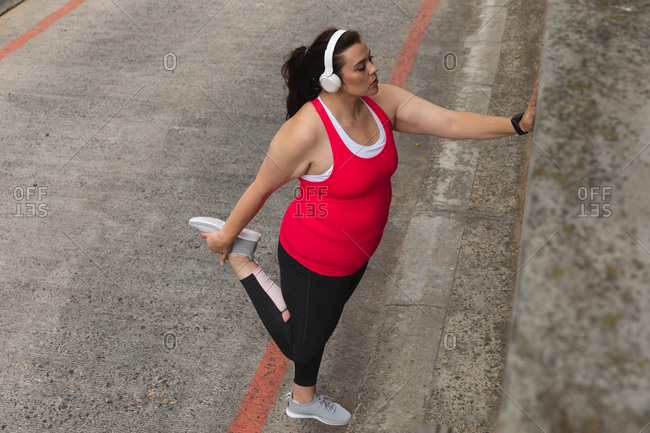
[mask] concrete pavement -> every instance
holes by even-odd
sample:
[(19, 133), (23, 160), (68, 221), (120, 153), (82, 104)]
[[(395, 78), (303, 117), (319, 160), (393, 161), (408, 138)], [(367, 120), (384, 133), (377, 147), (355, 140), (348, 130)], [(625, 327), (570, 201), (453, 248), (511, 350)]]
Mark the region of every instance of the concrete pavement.
[[(7, 431), (227, 431), (269, 339), (240, 285), (229, 269), (221, 269), (187, 223), (189, 217), (206, 214), (225, 217), (254, 176), (269, 141), (284, 119), (284, 88), (279, 72), (284, 54), (330, 25), (359, 29), (370, 46), (386, 82), (421, 3), (233, 2), (148, 5), (134, 2), (85, 2), (0, 63), (2, 134), (2, 281), (0, 427)], [(442, 424), (463, 432), (493, 431), (498, 418), (518, 259), (530, 141), (517, 137), (481, 143), (458, 142), (397, 134), (401, 165), (394, 179), (394, 201), (385, 238), (327, 347), (318, 390), (334, 397), (355, 414), (351, 426), (339, 428), (286, 418), (282, 396), (290, 387), (293, 370), (289, 368), (264, 428), (265, 432), (378, 431), (429, 431)], [(505, 6), (489, 1), (439, 2), (405, 87), (430, 101), (456, 109), (511, 116), (524, 109), (537, 74), (545, 4), (514, 0)], [(264, 270), (277, 279), (275, 251), (281, 217), (293, 194), (289, 184), (272, 197), (250, 226), (265, 235), (259, 250)], [(56, 1), (44, 4), (29, 0), (0, 18), (0, 40), (4, 46), (67, 2)]]

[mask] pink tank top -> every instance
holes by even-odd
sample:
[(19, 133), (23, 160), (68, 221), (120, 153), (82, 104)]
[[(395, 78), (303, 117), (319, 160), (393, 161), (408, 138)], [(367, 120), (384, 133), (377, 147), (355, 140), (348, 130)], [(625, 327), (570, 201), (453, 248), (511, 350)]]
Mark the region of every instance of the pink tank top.
[(398, 158), (389, 118), (377, 104), (368, 97), (362, 98), (378, 117), (385, 131), (386, 142), (380, 153), (370, 158), (360, 158), (350, 151), (338, 134), (319, 100), (311, 101), (325, 126), (333, 153), (333, 171), (325, 181), (313, 182), (301, 178), (296, 197), (285, 212), (279, 235), (281, 244), (289, 254), (306, 267), (320, 274), (331, 276), (343, 276), (352, 274), (361, 268), (373, 254), (380, 243), (387, 220), (392, 196), (391, 177), (397, 168)]

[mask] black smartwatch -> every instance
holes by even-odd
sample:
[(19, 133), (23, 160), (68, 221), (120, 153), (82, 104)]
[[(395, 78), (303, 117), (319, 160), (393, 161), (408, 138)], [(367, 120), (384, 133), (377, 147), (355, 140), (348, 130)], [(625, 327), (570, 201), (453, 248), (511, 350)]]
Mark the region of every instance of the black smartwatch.
[(528, 133), (529, 132), (522, 130), (519, 124), (524, 114), (525, 113), (521, 113), (516, 115), (511, 118), (511, 122), (514, 128), (518, 135), (524, 135)]

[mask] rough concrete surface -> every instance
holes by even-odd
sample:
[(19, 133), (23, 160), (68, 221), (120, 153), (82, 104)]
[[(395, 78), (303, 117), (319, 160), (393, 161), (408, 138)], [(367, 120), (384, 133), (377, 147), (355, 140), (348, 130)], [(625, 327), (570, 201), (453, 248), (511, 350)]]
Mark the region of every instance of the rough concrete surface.
[[(270, 140), (284, 120), (284, 90), (279, 71), (284, 55), (329, 25), (359, 29), (373, 51), (382, 81), (386, 82), (420, 7), (420, 2), (262, 2), (241, 0), (228, 2), (150, 3), (127, 1), (86, 2), (0, 62), (1, 175), (0, 288), (0, 430), (11, 432), (51, 431), (72, 432), (224, 432), (229, 428), (269, 340), (243, 289), (230, 269), (221, 269), (187, 221), (198, 214), (225, 217), (254, 177)], [(494, 430), (500, 406), (518, 259), (525, 184), (531, 142), (518, 136), (485, 142), (461, 142), (396, 133), (401, 165), (393, 178), (394, 200), (385, 236), (326, 349), (319, 377), (319, 391), (334, 397), (354, 414), (349, 427), (327, 427), (315, 420), (295, 420), (285, 416), (283, 394), (290, 389), (294, 367), (289, 367), (263, 430), (267, 432), (379, 431), (424, 432), (445, 424), (458, 432), (485, 432)], [(441, 106), (509, 116), (524, 109), (537, 75), (545, 2), (513, 0), (505, 5), (492, 0), (439, 1), (405, 88)], [(282, 214), (293, 197), (294, 182), (276, 191), (250, 225), (265, 236), (258, 249), (263, 268), (277, 280), (276, 246)], [(28, 0), (0, 17), (0, 41), (3, 47), (67, 2)]]
[(647, 48), (650, 41), (650, 5), (646, 2), (608, 1), (549, 1), (540, 74), (540, 101), (530, 166), (520, 263), (525, 264), (519, 275), (513, 334), (508, 359), (506, 390), (499, 427), (499, 433), (555, 432), (562, 433), (639, 433), (650, 424), (650, 321), (648, 311), (650, 304), (650, 223), (647, 217), (650, 155), (650, 87)]

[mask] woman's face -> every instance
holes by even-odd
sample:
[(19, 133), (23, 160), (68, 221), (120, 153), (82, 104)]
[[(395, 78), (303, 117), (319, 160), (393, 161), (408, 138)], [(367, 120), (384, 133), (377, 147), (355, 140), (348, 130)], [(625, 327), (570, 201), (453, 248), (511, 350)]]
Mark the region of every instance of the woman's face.
[(344, 61), (344, 65), (341, 70), (341, 79), (343, 84), (340, 89), (349, 94), (357, 96), (364, 96), (375, 95), (378, 90), (378, 77), (377, 75), (378, 69), (372, 62), (372, 58), (369, 47), (363, 41), (353, 45), (344, 51), (342, 54)]

